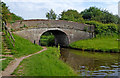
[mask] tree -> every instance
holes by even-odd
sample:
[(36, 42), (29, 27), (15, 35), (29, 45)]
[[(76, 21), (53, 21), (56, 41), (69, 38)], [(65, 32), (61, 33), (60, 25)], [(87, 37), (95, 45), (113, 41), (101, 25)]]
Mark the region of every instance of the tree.
[(102, 13), (103, 12), (99, 9), (95, 7), (90, 7), (89, 9), (85, 9), (85, 10), (81, 12), (83, 18), (87, 20), (91, 20), (95, 19), (100, 20), (97, 18), (96, 17), (101, 15)]
[(10, 22), (9, 23), (14, 21), (15, 23), (15, 20), (23, 20), (23, 18), (14, 14), (15, 13), (11, 13), (10, 10), (9, 10), (7, 5), (5, 4), (7, 3), (1, 2), (0, 3), (1, 8), (0, 9), (2, 9), (1, 13), (0, 11), (0, 16), (2, 17), (2, 21), (6, 22)]
[(64, 11), (59, 15), (59, 19), (61, 20), (65, 20), (77, 22), (83, 22), (85, 20), (81, 17), (83, 16), (76, 10), (68, 9), (70, 10)]
[(54, 19), (55, 20), (57, 16), (57, 14), (55, 14), (55, 12), (51, 9), (50, 11), (46, 13), (46, 17), (49, 19)]
[(2, 8), (2, 12), (1, 13), (2, 17), (2, 21), (6, 21), (10, 18), (9, 17), (10, 12), (8, 8), (4, 2), (0, 2), (0, 4)]
[(98, 21), (104, 23), (113, 23), (117, 24), (118, 22), (118, 16), (116, 15), (112, 15), (114, 14), (110, 13), (106, 10), (102, 10), (96, 7), (91, 7), (87, 9), (85, 9), (85, 10), (81, 12), (82, 16), (85, 20), (93, 20)]

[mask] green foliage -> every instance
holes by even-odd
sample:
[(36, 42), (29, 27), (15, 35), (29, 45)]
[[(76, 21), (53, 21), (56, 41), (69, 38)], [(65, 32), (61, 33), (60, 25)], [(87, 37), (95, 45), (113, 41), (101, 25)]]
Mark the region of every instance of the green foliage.
[(53, 39), (55, 39), (54, 35), (50, 35), (46, 36), (47, 35), (42, 35), (40, 40), (41, 44), (41, 45), (46, 46), (54, 46), (55, 40)]
[(58, 43), (58, 50), (57, 50), (59, 53), (60, 54), (56, 56), (60, 57), (61, 56), (60, 51), (60, 45)]
[(10, 12), (8, 8), (4, 2), (0, 2), (0, 4), (2, 12), (0, 12), (2, 14), (0, 14), (2, 18), (3, 21), (7, 20), (9, 18), (9, 14)]
[(84, 49), (82, 50), (87, 50), (96, 51), (94, 50), (105, 52), (119, 52), (118, 46), (117, 35), (116, 37), (108, 36), (105, 36), (96, 38), (93, 39), (81, 40), (74, 42), (71, 44), (70, 43), (70, 47), (75, 48)]
[(111, 24), (105, 24), (95, 21), (86, 21), (85, 23), (90, 25), (94, 25), (95, 27), (95, 34), (98, 35), (104, 36), (105, 34), (105, 36), (108, 35), (115, 36), (113, 35), (118, 35), (118, 25), (110, 23)]
[(93, 20), (98, 21), (104, 23), (113, 23), (118, 24), (118, 19), (119, 19), (118, 15), (114, 15), (111, 13), (110, 13), (106, 10), (102, 10), (96, 7), (91, 7), (87, 9), (85, 9), (85, 10), (81, 12), (82, 16), (85, 20)]
[(65, 20), (77, 22), (84, 22), (84, 19), (83, 19), (81, 14), (76, 10), (72, 10), (70, 9), (66, 11), (64, 11), (62, 12), (59, 17), (61, 17), (58, 19), (63, 20)]
[(17, 20), (23, 20), (23, 18), (14, 14), (15, 13), (10, 13), (10, 19), (8, 21), (11, 23), (13, 23)]
[[(47, 50), (41, 53), (30, 57), (24, 60), (23, 59), (23, 63), (22, 61), (20, 65), (15, 71), (14, 74), (18, 76), (20, 75), (25, 76), (74, 76), (76, 75), (70, 67), (60, 60), (59, 61), (59, 57), (56, 56), (60, 54), (61, 53), (59, 53), (57, 48), (53, 47), (48, 47)], [(22, 70), (22, 72), (18, 71), (21, 70)]]
[(84, 19), (86, 19), (90, 20), (97, 16), (101, 16), (99, 15), (103, 12), (99, 11), (101, 10), (95, 7), (91, 7), (88, 9), (86, 9), (80, 13), (82, 14)]
[(11, 32), (14, 32), (15, 30), (11, 28)]
[(46, 13), (46, 17), (49, 19), (54, 19), (55, 20), (57, 16), (57, 14), (55, 14), (55, 12), (51, 9), (50, 11)]
[(15, 13), (11, 13), (10, 10), (9, 10), (7, 5), (5, 4), (7, 3), (1, 2), (0, 3), (1, 8), (0, 9), (2, 9), (2, 12), (0, 12), (0, 16), (2, 17), (2, 21), (5, 21), (11, 23), (15, 22), (17, 20), (23, 20), (23, 18), (14, 14)]
[(24, 23), (24, 27), (23, 25), (24, 28), (27, 27)]

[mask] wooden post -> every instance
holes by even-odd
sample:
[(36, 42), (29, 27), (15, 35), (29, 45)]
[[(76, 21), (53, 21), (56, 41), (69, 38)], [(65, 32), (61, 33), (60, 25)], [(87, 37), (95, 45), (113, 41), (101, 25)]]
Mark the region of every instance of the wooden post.
[[(3, 23), (6, 34), (8, 37), (12, 45), (13, 45), (14, 48), (14, 42), (15, 42), (15, 40), (14, 38), (8, 29), (8, 28), (7, 29), (6, 22), (5, 21)], [(12, 39), (14, 42), (12, 42)], [(8, 34), (9, 34), (9, 35)], [(10, 36), (9, 36), (10, 35)]]

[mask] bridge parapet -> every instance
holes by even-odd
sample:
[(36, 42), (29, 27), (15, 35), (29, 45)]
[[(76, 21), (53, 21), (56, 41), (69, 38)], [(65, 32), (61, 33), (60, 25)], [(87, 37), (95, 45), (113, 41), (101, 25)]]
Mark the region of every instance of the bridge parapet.
[(92, 26), (85, 24), (75, 22), (62, 20), (42, 20), (39, 19), (35, 20), (27, 20), (17, 21), (11, 25), (9, 24), (8, 26), (13, 29), (17, 29), (15, 30), (26, 27), (29, 28), (55, 28), (70, 29), (80, 30), (83, 31), (94, 32), (94, 26)]

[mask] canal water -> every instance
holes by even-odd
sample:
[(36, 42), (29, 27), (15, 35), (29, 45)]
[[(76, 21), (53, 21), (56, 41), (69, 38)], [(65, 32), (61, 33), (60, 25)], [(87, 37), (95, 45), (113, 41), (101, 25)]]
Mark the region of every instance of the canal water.
[(66, 63), (72, 67), (79, 76), (116, 76), (120, 75), (119, 67), (120, 65), (118, 64), (119, 54), (117, 53), (109, 53), (97, 52), (83, 51), (71, 49), (65, 48), (61, 48), (61, 55), (60, 59), (61, 59)]

